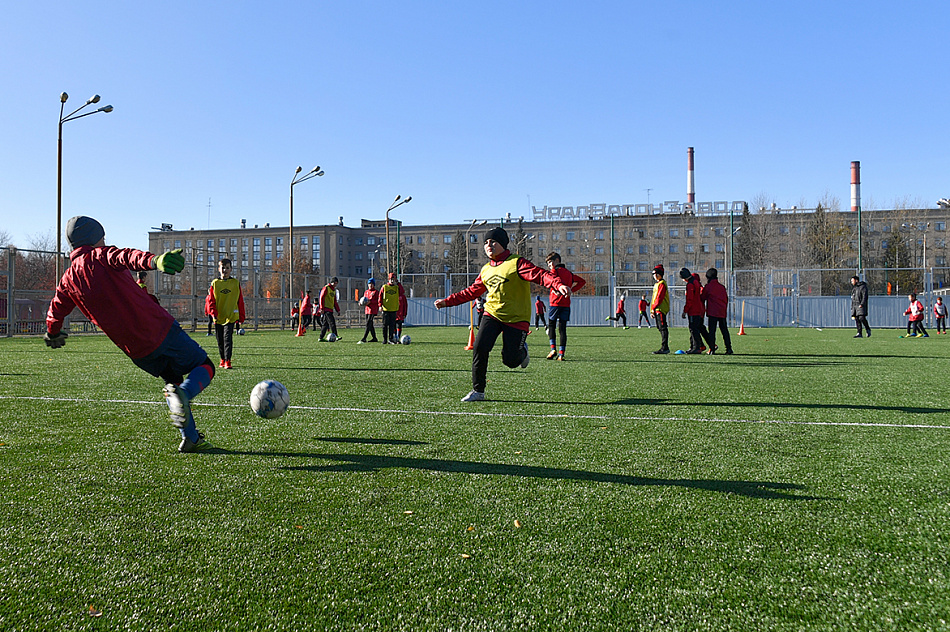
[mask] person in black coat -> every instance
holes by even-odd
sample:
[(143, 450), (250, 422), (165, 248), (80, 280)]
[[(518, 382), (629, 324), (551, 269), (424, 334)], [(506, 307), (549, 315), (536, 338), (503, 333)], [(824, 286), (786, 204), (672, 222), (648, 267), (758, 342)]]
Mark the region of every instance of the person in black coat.
[(871, 337), (871, 329), (867, 321), (868, 305), (868, 288), (865, 282), (860, 280), (858, 276), (852, 276), (851, 281), (853, 287), (851, 297), (852, 301), (851, 312), (851, 317), (855, 322), (857, 329), (857, 334), (853, 337), (858, 338), (862, 337), (863, 328), (866, 329), (867, 337)]

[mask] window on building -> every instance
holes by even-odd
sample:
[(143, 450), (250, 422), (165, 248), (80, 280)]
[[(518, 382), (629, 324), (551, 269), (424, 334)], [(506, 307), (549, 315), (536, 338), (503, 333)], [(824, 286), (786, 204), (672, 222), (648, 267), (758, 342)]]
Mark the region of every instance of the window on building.
[[(376, 244), (376, 240), (375, 236), (369, 236), (366, 241), (367, 245), (371, 246)], [(406, 243), (411, 243), (411, 241), (410, 241)]]
[(946, 222), (936, 222), (935, 225), (935, 230), (938, 231), (945, 231), (946, 229)]
[(634, 247), (632, 246), (627, 246), (626, 251), (627, 254), (634, 254)]
[(604, 238), (604, 231), (600, 230), (598, 231), (597, 231), (595, 235), (595, 239), (599, 240), (603, 240)]
[(679, 236), (679, 230), (677, 229), (670, 229), (670, 237), (673, 238), (678, 238)]
[(662, 245), (654, 245), (654, 249), (653, 250), (654, 254), (663, 254), (663, 249)]
[(575, 253), (575, 248), (573, 247), (568, 247), (567, 250), (567, 256), (573, 256)]
[(646, 261), (638, 261), (637, 265), (637, 269), (643, 271), (647, 270), (648, 268), (648, 262)]
[(573, 231), (567, 231), (566, 234), (566, 240), (569, 241), (574, 241), (575, 239), (575, 232)]
[(678, 253), (678, 245), (676, 244), (671, 244), (669, 247), (669, 252), (670, 254), (674, 254)]
[(716, 243), (715, 245), (715, 249), (717, 253), (725, 252), (725, 245), (722, 243)]
[(649, 246), (647, 245), (643, 244), (639, 245), (639, 254), (649, 254)]
[(935, 259), (935, 265), (939, 267), (945, 267), (947, 264), (947, 260), (945, 256), (936, 256)]
[(597, 271), (602, 271), (604, 270), (604, 266), (603, 262), (597, 261), (595, 261), (594, 266), (594, 270)]
[(445, 235), (444, 233), (443, 238), (443, 243), (446, 244), (451, 244), (452, 242), (452, 236), (450, 235)]
[(354, 255), (354, 259), (359, 261), (363, 259), (363, 253), (361, 252), (356, 252)]
[(595, 254), (598, 255), (603, 255), (604, 253), (604, 248), (602, 247), (595, 247)]
[(695, 252), (695, 248), (694, 244), (686, 244), (684, 248), (685, 248), (685, 252), (690, 253), (691, 253)]
[(479, 242), (479, 237), (478, 235), (473, 233), (469, 235), (469, 243), (474, 244), (480, 243)]
[(355, 240), (354, 245), (358, 246), (362, 246), (363, 244), (363, 238), (361, 237), (356, 237)]
[(714, 231), (715, 236), (720, 237), (724, 236), (725, 229), (721, 228), (715, 228)]
[(654, 231), (653, 236), (654, 238), (658, 239), (662, 239), (663, 237), (663, 231), (658, 229)]
[(693, 237), (695, 232), (693, 228), (688, 228), (686, 229), (685, 230), (685, 236), (689, 238)]

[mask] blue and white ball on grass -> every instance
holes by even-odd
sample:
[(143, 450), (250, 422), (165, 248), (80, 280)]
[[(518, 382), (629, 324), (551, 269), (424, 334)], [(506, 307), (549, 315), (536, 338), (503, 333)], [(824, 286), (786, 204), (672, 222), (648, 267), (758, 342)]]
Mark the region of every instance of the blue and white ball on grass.
[(404, 334), (399, 340), (400, 344), (407, 345), (411, 344), (411, 338), (408, 334)]
[(252, 409), (258, 416), (267, 419), (275, 419), (283, 415), (289, 405), (289, 392), (280, 382), (273, 380), (264, 380), (256, 385), (251, 391), (249, 403)]

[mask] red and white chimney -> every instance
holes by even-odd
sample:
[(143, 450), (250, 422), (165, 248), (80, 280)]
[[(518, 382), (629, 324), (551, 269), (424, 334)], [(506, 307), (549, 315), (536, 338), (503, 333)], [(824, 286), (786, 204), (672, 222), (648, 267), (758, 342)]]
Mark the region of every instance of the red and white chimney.
[(690, 204), (695, 206), (695, 191), (694, 168), (694, 147), (688, 147), (688, 166), (687, 189), (687, 202)]
[(860, 185), (860, 161), (851, 161), (851, 212), (857, 212), (861, 206)]

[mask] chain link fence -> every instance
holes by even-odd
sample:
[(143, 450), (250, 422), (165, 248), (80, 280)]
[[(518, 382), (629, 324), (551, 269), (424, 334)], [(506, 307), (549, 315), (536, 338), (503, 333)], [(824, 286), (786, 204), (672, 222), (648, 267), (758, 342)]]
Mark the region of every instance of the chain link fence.
[[(850, 312), (851, 277), (857, 273), (854, 269), (770, 269), (762, 270), (739, 270), (720, 276), (730, 295), (729, 326), (764, 327), (851, 327)], [(47, 310), (54, 292), (56, 253), (10, 248), (0, 249), (0, 336), (43, 335)], [(950, 292), (950, 268), (908, 269), (865, 269), (863, 276), (869, 287), (869, 317), (872, 327), (904, 328), (908, 293), (915, 292), (926, 307), (926, 324), (933, 320), (932, 306), (937, 296)], [(234, 276), (241, 280), (249, 329), (290, 329), (293, 304), (308, 290), (314, 303), (329, 279), (319, 274), (294, 274), (292, 282), (296, 298), (289, 298), (291, 280), (288, 273), (235, 268)], [(440, 310), (434, 309), (434, 300), (464, 289), (474, 281), (478, 274), (406, 274), (400, 279), (408, 300), (407, 325), (468, 326), (472, 320), (471, 304)], [(174, 276), (151, 272), (148, 281), (149, 289), (186, 330), (196, 331), (208, 326), (203, 304), (213, 272), (190, 262), (182, 273)], [(625, 272), (613, 277), (607, 272), (580, 272), (589, 282), (572, 300), (571, 324), (577, 326), (611, 326), (603, 320), (615, 312), (614, 289), (630, 286), (649, 288), (652, 283), (643, 272)], [(337, 291), (342, 314), (336, 319), (341, 328), (363, 327), (365, 310), (357, 302), (366, 286), (366, 278), (340, 277)], [(683, 288), (679, 279), (670, 274), (671, 314), (676, 317), (683, 309)], [(94, 332), (97, 328), (76, 309), (68, 319), (69, 332)], [(533, 295), (540, 295), (547, 305), (548, 290), (532, 285)], [(628, 315), (636, 312), (634, 305), (628, 305)], [(670, 318), (671, 323), (679, 325), (679, 318)], [(377, 287), (386, 281), (380, 277)], [(64, 256), (62, 266), (69, 265)]]

